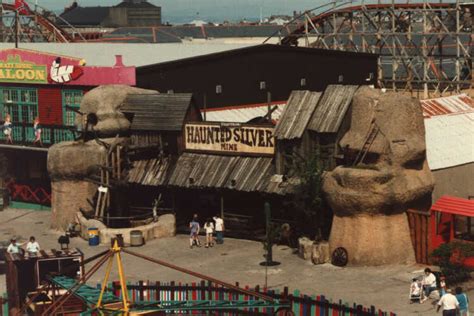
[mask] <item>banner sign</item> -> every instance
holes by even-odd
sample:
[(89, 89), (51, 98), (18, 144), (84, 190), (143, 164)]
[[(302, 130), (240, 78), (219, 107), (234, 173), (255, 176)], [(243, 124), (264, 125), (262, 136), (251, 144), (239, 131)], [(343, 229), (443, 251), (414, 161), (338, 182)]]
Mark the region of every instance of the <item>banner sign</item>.
[(225, 123), (189, 123), (185, 124), (184, 132), (185, 150), (207, 152), (233, 153), (238, 154), (242, 153), (262, 155), (274, 155), (275, 149), (274, 128), (266, 126)]
[(46, 65), (38, 65), (31, 62), (22, 62), (20, 55), (8, 55), (7, 60), (0, 60), (0, 82), (23, 83), (44, 84), (48, 83), (48, 74)]

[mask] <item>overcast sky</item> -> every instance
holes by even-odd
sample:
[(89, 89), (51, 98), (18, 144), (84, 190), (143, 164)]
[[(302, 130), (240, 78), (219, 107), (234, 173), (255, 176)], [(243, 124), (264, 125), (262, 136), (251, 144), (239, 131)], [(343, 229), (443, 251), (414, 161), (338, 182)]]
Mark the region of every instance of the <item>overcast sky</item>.
[[(258, 18), (260, 15), (260, 7), (264, 17), (274, 14), (286, 14), (291, 15), (294, 10), (300, 11), (313, 8), (327, 1), (321, 0), (150, 0), (149, 2), (158, 5), (162, 7), (163, 21), (180, 19), (181, 20), (198, 19), (207, 20), (218, 19), (218, 21), (229, 20), (239, 20), (245, 18)], [(73, 0), (38, 0), (38, 4), (51, 10), (60, 10), (71, 3)], [(118, 4), (121, 0), (78, 0), (80, 6), (105, 6)], [(26, 0), (30, 3), (34, 3), (35, 0)]]

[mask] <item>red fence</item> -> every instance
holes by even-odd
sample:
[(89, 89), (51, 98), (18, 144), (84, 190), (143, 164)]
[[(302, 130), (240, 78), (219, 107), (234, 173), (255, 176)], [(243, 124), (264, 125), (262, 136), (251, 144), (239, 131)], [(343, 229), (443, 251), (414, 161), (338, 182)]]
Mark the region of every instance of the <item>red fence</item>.
[[(246, 301), (253, 300), (253, 297), (240, 293), (233, 290), (221, 287), (209, 282), (203, 281), (199, 283), (183, 284), (179, 282), (162, 283), (158, 282), (141, 281), (134, 284), (129, 283), (127, 286), (131, 302), (163, 301), (161, 300), (178, 301), (183, 301), (190, 300), (194, 301), (207, 300), (233, 300)], [(299, 316), (363, 316), (367, 315), (388, 316), (396, 316), (396, 314), (376, 309), (374, 306), (366, 307), (354, 303), (350, 304), (341, 300), (336, 301), (328, 300), (322, 295), (305, 295), (296, 290), (291, 294), (286, 286), (283, 291), (277, 290), (269, 290), (258, 286), (254, 288), (245, 285), (243, 288), (266, 294), (276, 299), (285, 300), (289, 301), (294, 315)], [(114, 282), (109, 285), (109, 290), (113, 291), (114, 295), (120, 296), (121, 292), (119, 282)], [(273, 314), (275, 311), (269, 308), (261, 311), (264, 314)], [(242, 310), (245, 312), (253, 314), (258, 311), (246, 310)], [(238, 282), (236, 286), (240, 286)]]
[(25, 184), (20, 184), (13, 181), (6, 182), (6, 187), (8, 190), (11, 201), (16, 201), (36, 204), (47, 205), (51, 205), (51, 192), (45, 188), (41, 186), (37, 186)]

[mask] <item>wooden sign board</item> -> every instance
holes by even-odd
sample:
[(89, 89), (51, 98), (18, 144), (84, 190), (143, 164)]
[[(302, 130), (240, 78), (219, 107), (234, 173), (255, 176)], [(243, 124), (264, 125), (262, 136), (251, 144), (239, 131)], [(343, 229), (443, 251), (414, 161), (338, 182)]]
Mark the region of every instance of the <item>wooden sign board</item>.
[(274, 155), (275, 149), (274, 129), (272, 126), (252, 125), (233, 123), (189, 123), (185, 124), (184, 131), (185, 149), (191, 151), (218, 153), (237, 154), (270, 155)]

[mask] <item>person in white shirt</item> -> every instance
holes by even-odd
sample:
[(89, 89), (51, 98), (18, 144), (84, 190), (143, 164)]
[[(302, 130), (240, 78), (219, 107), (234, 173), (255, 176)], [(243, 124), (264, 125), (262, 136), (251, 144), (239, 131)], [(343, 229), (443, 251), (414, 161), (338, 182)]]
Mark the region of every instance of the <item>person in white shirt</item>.
[(31, 236), (26, 246), (26, 250), (29, 256), (37, 256), (40, 250), (40, 247), (34, 236)]
[(423, 289), (425, 297), (423, 301), (420, 303), (422, 303), (427, 300), (429, 296), (432, 291), (436, 290), (436, 278), (434, 274), (432, 272), (430, 268), (426, 268), (424, 271), (425, 275), (422, 282)]
[(451, 293), (451, 289), (447, 289), (446, 294), (442, 296), (437, 305), (437, 311), (438, 313), (441, 307), (443, 308), (443, 316), (455, 316), (457, 315), (457, 311), (459, 308), (459, 303), (456, 297)]
[(7, 248), (7, 252), (11, 254), (19, 254), (21, 250), (21, 245), (23, 245), (16, 242), (16, 238), (12, 238), (8, 247)]
[(205, 246), (206, 248), (211, 247), (213, 247), (213, 239), (214, 225), (211, 219), (209, 218), (205, 221), (204, 227), (206, 234), (206, 242)]
[(213, 219), (215, 222), (216, 241), (217, 244), (223, 244), (224, 240), (223, 241), (224, 224), (224, 220), (217, 215), (213, 217)]

